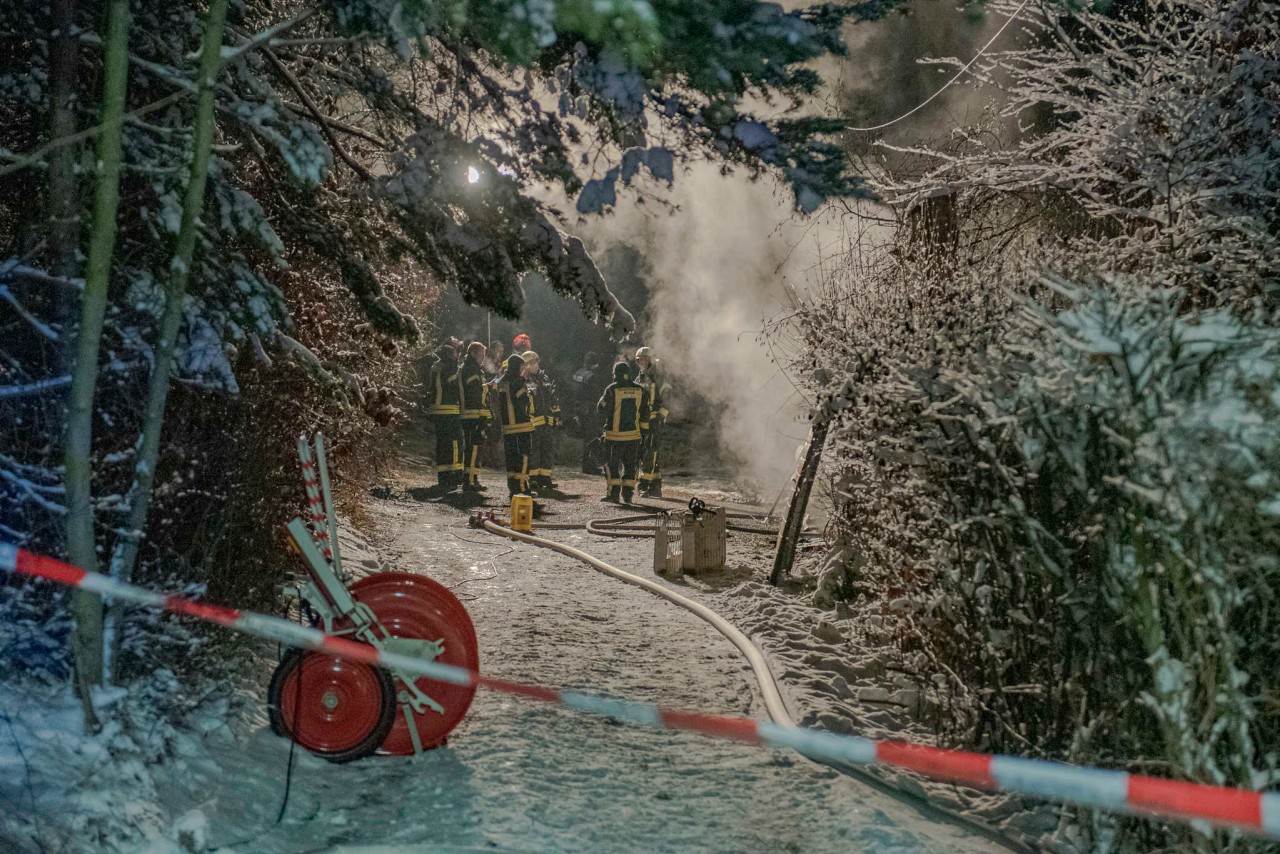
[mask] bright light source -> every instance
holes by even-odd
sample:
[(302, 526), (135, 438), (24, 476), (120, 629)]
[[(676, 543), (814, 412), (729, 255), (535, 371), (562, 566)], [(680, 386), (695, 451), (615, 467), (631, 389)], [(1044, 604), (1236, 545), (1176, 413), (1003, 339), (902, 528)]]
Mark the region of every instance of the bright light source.
[(474, 184), (480, 179), (480, 172), (473, 166), (469, 166), (467, 172), (467, 179), (469, 183)]

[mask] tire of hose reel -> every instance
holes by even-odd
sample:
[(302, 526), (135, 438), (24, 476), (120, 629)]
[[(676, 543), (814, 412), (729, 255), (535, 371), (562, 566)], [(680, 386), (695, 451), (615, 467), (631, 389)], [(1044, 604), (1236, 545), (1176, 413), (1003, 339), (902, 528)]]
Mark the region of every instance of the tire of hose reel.
[[(290, 649), (272, 675), (268, 690), (268, 713), (271, 730), (277, 735), (292, 739), (312, 753), (334, 763), (346, 763), (372, 755), (384, 742), (396, 719), (398, 708), (392, 676), (383, 669), (317, 652)], [(293, 725), (304, 708), (314, 714), (321, 699), (313, 695), (318, 685), (307, 685), (307, 671), (321, 672), (329, 667), (352, 687), (362, 691), (363, 696), (358, 700), (353, 699), (355, 719), (348, 723), (357, 729), (346, 738), (323, 738), (323, 732), (309, 733), (304, 726), (300, 737), (294, 738)], [(294, 692), (299, 692), (299, 709), (292, 709)], [(335, 731), (342, 730), (346, 724), (330, 722)], [(296, 672), (302, 672), (304, 679), (291, 678)]]

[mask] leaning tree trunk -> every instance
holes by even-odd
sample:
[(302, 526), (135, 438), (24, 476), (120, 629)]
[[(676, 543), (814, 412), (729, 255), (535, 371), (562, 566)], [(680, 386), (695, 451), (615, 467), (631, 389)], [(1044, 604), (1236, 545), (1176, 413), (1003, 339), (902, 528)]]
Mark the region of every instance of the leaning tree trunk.
[[(221, 65), (221, 52), (228, 0), (212, 0), (206, 21), (198, 77), (198, 99), (193, 131), (193, 142), (180, 226), (166, 290), (166, 302), (160, 324), (138, 448), (128, 521), (114, 551), (110, 574), (124, 581), (130, 580), (147, 520), (177, 340), (182, 324), (184, 303), (194, 256), (200, 214), (203, 208), (209, 161), (214, 131), (215, 84)], [(113, 662), (119, 645), (119, 607), (112, 607)]]
[[(104, 7), (103, 74), (101, 125), (97, 148), (98, 172), (75, 362), (70, 390), (64, 454), (67, 513), (65, 523), (68, 555), (72, 563), (90, 572), (97, 569), (91, 490), (92, 421), (99, 353), (115, 239), (122, 154), (122, 123), (127, 91), (130, 0), (107, 0)], [(77, 589), (73, 594), (72, 607), (75, 618), (73, 641), (77, 677), (85, 710), (86, 729), (96, 729), (97, 723), (89, 695), (90, 687), (103, 679), (103, 616), (100, 596)]]
[(773, 567), (769, 576), (769, 583), (774, 586), (778, 585), (783, 575), (788, 575), (793, 565), (798, 544), (803, 528), (806, 510), (814, 481), (816, 476), (830, 422), (824, 411), (816, 417), (813, 423), (809, 445), (797, 478), (797, 482), (789, 507), (787, 516), (778, 536)]

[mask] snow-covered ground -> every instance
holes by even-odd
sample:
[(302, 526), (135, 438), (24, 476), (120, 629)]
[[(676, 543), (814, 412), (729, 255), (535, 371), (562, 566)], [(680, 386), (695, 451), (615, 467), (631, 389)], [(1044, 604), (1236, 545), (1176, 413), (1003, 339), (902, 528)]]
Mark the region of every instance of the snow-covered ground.
[[(688, 734), (645, 730), (484, 691), (447, 746), (418, 759), (373, 759), (338, 767), (296, 751), (288, 813), (277, 823), (290, 746), (267, 731), (261, 705), (235, 735), (207, 711), (178, 722), (156, 720), (161, 746), (135, 734), (75, 737), (78, 711), (68, 698), (21, 697), (11, 691), (0, 695), (14, 725), (8, 741), (25, 747), (21, 756), (0, 736), (0, 800), (5, 804), (0, 840), (12, 839), (17, 850), (292, 852), (329, 851), (696, 851), (821, 852), (994, 851), (1002, 847), (973, 830), (802, 758)], [(696, 617), (647, 593), (608, 578), (568, 558), (466, 528), (466, 513), (444, 504), (393, 498), (369, 501), (377, 557), (351, 538), (343, 546), (349, 563), (425, 572), (455, 588), (473, 615), (480, 640), (482, 669), (494, 676), (602, 692), (710, 713), (765, 715), (747, 664), (726, 640)], [(631, 571), (645, 572), (652, 558), (649, 541), (604, 540), (575, 530), (555, 534)], [(547, 503), (558, 522), (616, 514), (616, 507), (581, 501)], [(751, 617), (746, 587), (722, 593), (693, 591), (739, 619)], [(595, 480), (566, 484), (594, 500)], [(744, 538), (734, 551), (767, 552)], [(273, 663), (270, 651), (262, 650), (263, 680)], [(31, 832), (38, 816), (45, 819), (39, 844)], [(787, 678), (803, 674), (782, 661)], [(504, 493), (494, 477), (490, 495)]]

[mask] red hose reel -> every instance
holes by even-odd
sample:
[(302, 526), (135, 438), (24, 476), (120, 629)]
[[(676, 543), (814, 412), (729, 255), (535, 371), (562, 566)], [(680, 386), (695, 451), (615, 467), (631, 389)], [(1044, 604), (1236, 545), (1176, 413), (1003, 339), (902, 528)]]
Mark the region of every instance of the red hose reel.
[[(388, 671), (321, 652), (292, 650), (280, 661), (269, 683), (268, 710), (272, 730), (332, 762), (346, 762), (372, 755), (415, 755), (442, 745), (468, 711), (476, 685), (458, 685)], [(407, 572), (381, 572), (350, 583), (342, 570), (322, 436), (317, 433), (314, 450), (304, 436), (297, 442), (310, 508), (310, 525), (296, 518), (289, 525), (289, 534), (305, 562), (308, 578), (291, 591), (327, 633), (348, 636), (384, 649), (477, 671), (479, 667), (478, 641), (469, 613), (449, 589), (429, 577)]]

